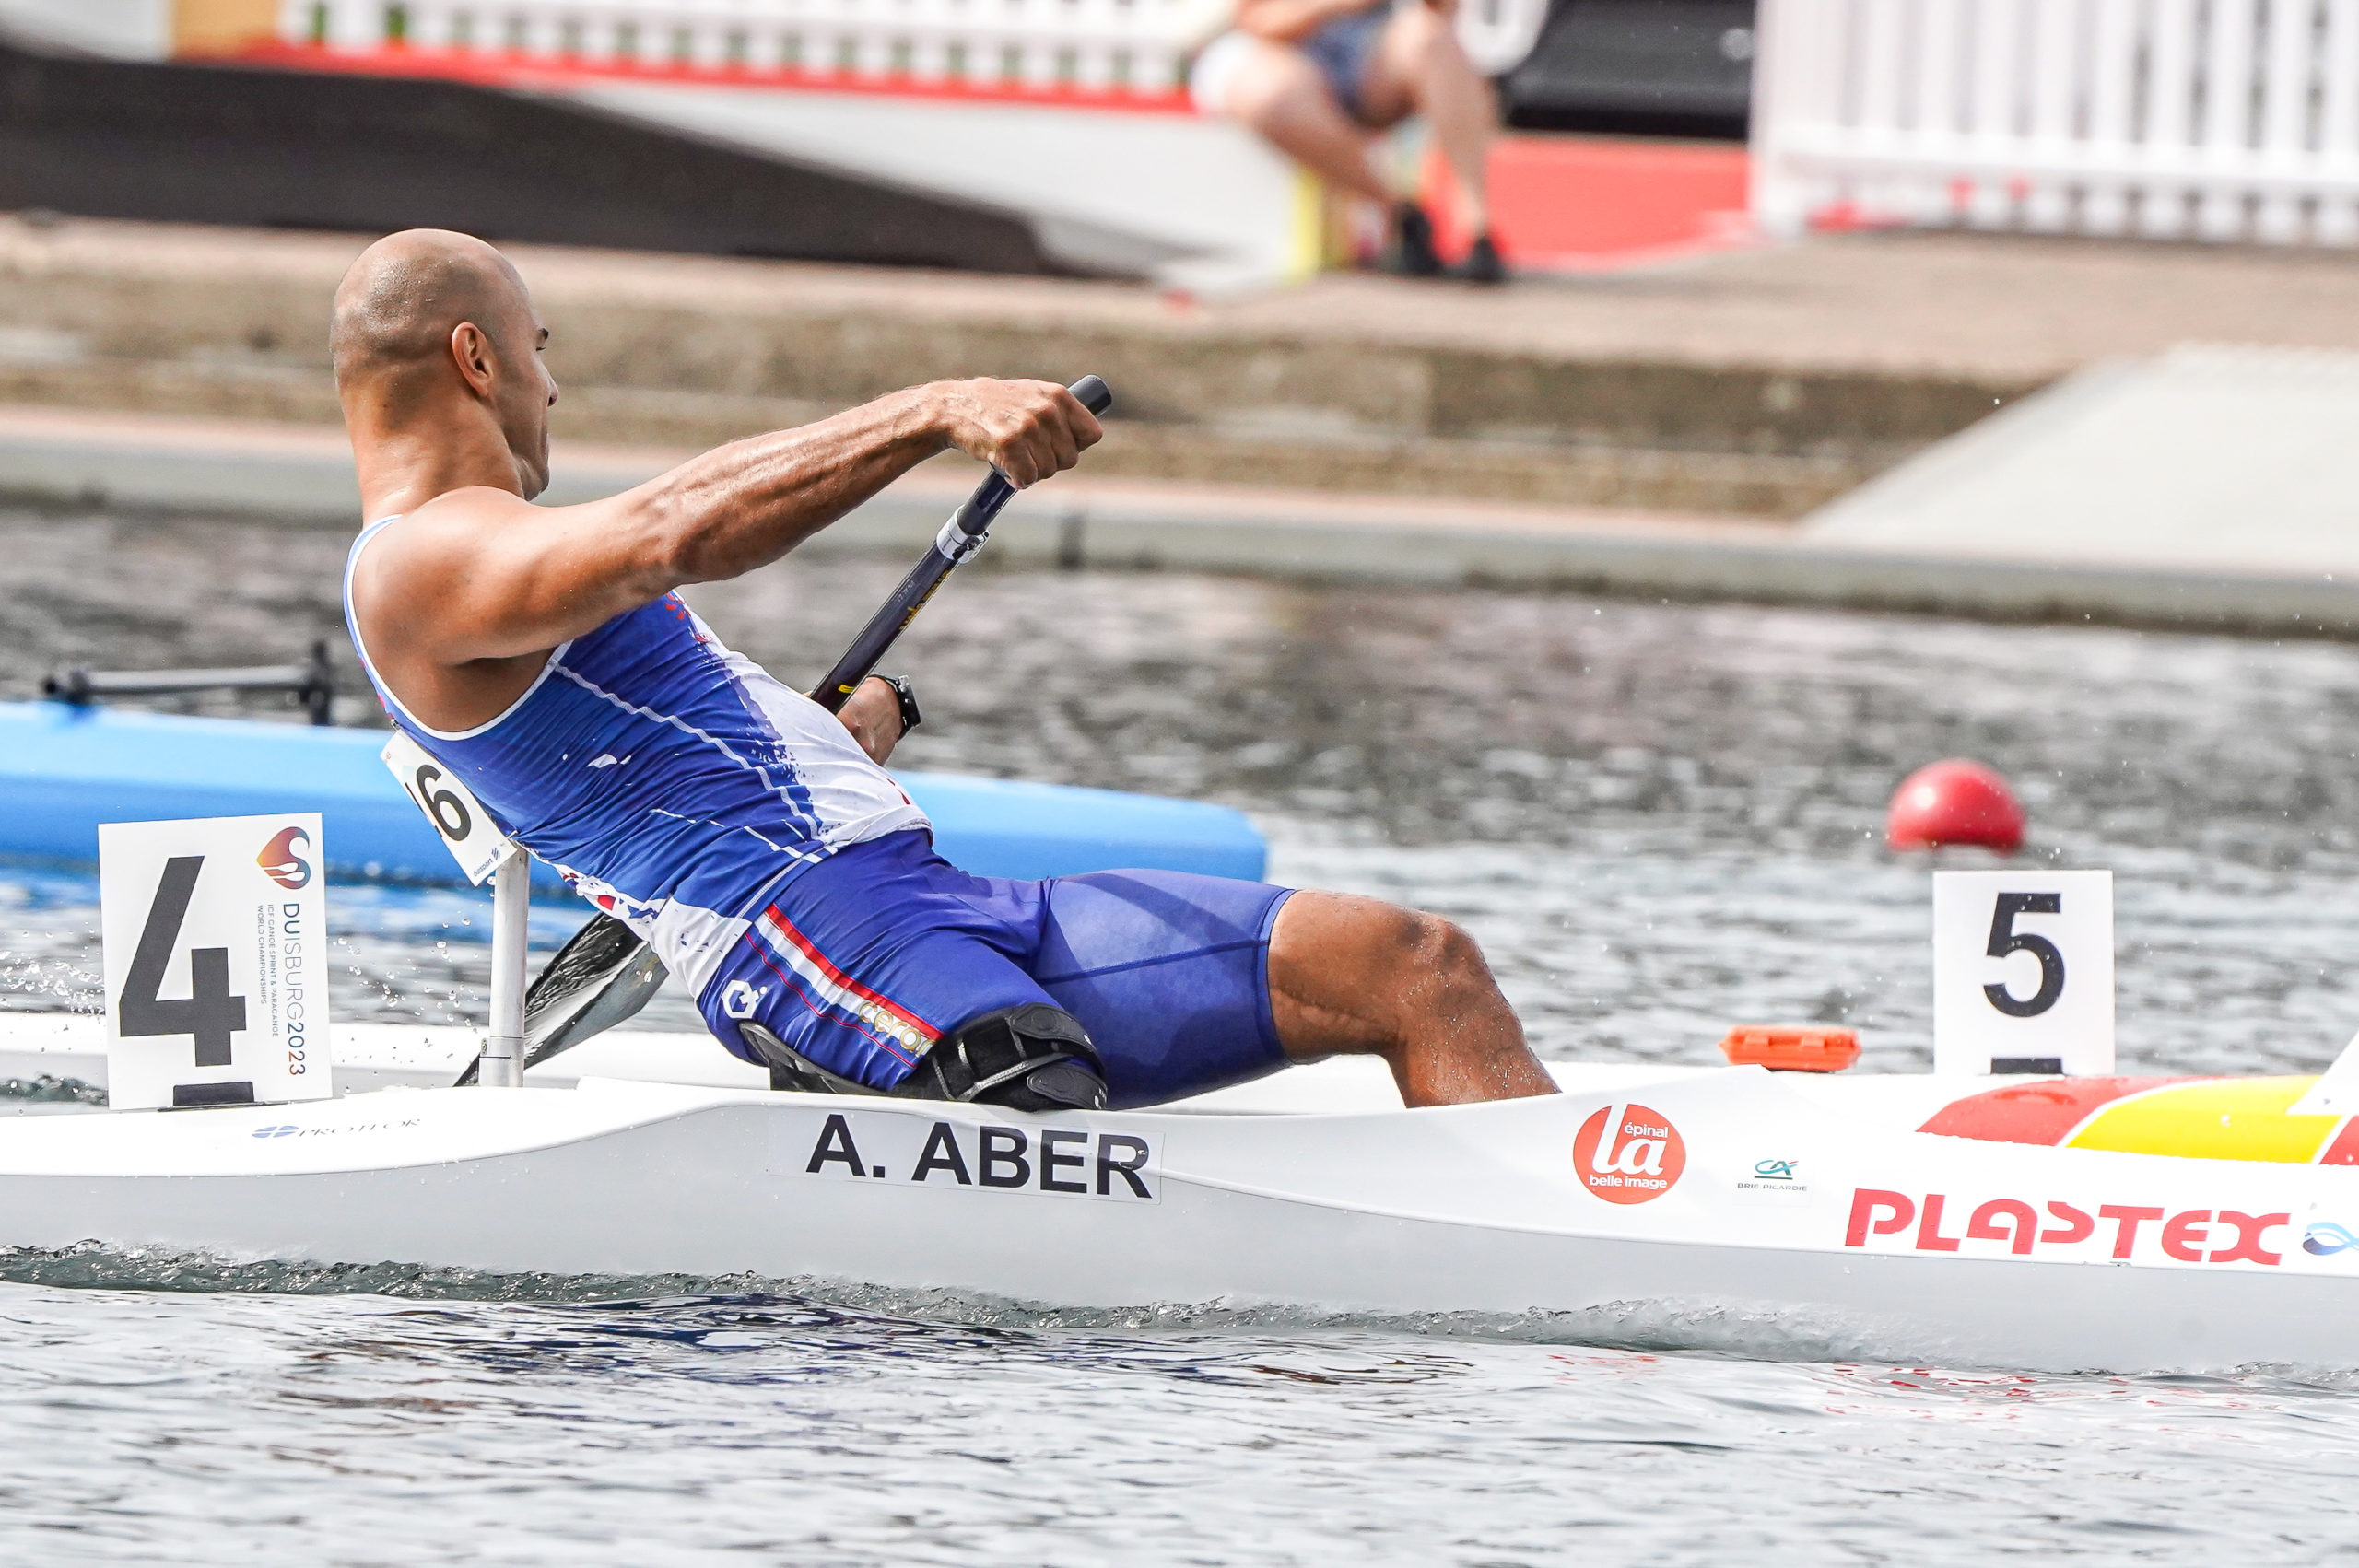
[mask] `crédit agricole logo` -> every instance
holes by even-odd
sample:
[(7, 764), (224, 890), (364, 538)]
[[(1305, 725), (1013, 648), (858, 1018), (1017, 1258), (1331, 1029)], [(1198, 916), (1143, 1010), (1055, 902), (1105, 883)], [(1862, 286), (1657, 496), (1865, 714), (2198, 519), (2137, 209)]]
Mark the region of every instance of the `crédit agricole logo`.
[(1677, 1183), (1685, 1164), (1684, 1141), (1667, 1117), (1642, 1104), (1628, 1103), (1605, 1106), (1591, 1114), (1579, 1128), (1573, 1143), (1573, 1165), (1585, 1188), (1600, 1199), (1620, 1204), (1643, 1203), (1661, 1196)]
[(279, 831), (256, 857), (256, 863), (272, 880), (287, 890), (296, 891), (307, 886), (311, 875), (311, 864), (297, 853), (297, 847), (309, 848), (308, 834), (300, 826), (288, 826)]

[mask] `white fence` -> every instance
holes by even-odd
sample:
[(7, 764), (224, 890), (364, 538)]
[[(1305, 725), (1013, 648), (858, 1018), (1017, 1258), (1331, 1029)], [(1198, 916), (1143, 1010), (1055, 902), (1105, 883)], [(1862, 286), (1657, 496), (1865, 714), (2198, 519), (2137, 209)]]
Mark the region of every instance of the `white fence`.
[(840, 73), (854, 77), (961, 82), (980, 87), (1071, 88), (1116, 93), (1163, 94), (1179, 88), (1185, 56), (1203, 28), (1203, 0), (741, 0), (692, 4), (652, 0), (282, 0), (282, 39), (350, 52), (405, 46), (593, 66), (631, 64), (707, 71)]
[[(280, 0), (280, 38), (289, 43), (366, 53), (394, 46), (596, 66), (628, 64), (711, 72), (804, 72), (982, 88), (1071, 88), (1112, 94), (1162, 95), (1180, 88), (1190, 55), (1226, 24), (1233, 0)], [(1504, 72), (1530, 52), (1546, 15), (1546, 0), (1463, 0), (1458, 29), (1472, 55), (1486, 69)]]
[(2359, 244), (2359, 0), (1762, 0), (1754, 106), (1755, 215), (1768, 230), (1790, 233), (1815, 224), (1892, 223), (2283, 243)]

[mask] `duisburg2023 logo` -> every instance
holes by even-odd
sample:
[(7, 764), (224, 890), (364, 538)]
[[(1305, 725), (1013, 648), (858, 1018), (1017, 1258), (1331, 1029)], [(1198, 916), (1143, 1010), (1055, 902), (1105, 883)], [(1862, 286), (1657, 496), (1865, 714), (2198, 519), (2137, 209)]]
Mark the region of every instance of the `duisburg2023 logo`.
[(298, 845), (309, 848), (309, 836), (302, 827), (290, 825), (279, 831), (257, 856), (257, 865), (275, 882), (288, 891), (300, 890), (308, 884), (311, 875), (311, 865), (297, 853)]
[(1684, 1142), (1667, 1117), (1643, 1105), (1629, 1103), (1601, 1107), (1584, 1121), (1574, 1139), (1573, 1162), (1577, 1176), (1590, 1193), (1606, 1201), (1623, 1204), (1643, 1203), (1661, 1196), (1677, 1183), (1685, 1164)]

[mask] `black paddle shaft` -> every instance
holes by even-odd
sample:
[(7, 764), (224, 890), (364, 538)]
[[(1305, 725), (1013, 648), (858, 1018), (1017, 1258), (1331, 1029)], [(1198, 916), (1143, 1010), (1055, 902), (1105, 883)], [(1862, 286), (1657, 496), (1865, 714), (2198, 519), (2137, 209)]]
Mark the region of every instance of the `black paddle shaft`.
[[(954, 569), (980, 548), (994, 520), (1017, 492), (1012, 483), (994, 468), (953, 515), (925, 555), (911, 569), (810, 696), (831, 712), (839, 710)], [(1093, 415), (1105, 413), (1113, 401), (1110, 390), (1099, 377), (1089, 374), (1067, 389)]]

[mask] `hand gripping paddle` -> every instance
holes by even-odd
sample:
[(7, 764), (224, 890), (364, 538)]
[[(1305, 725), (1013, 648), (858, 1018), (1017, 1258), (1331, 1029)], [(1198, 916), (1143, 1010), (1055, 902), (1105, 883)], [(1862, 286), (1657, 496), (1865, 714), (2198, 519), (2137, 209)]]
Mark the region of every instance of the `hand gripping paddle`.
[[(528, 1070), (639, 1012), (663, 982), (666, 972), (651, 951), (622, 922), (601, 911), (591, 919), (551, 959), (526, 992), (522, 1070)], [(924, 555), (870, 620), (810, 696), (829, 712), (839, 712), (954, 569), (980, 550), (993, 521), (1017, 492), (1015, 486), (994, 468), (955, 512)], [(1102, 379), (1090, 374), (1067, 389), (1094, 415), (1110, 408), (1112, 393)], [(471, 1062), (457, 1082), (462, 1087), (477, 1082), (478, 1062)]]
[[(910, 571), (810, 696), (832, 713), (840, 709), (952, 571), (980, 548), (994, 520), (1016, 493), (1015, 486), (994, 468), (943, 527), (931, 549)], [(1102, 379), (1091, 374), (1072, 384), (1067, 390), (1094, 415), (1104, 413), (1111, 404), (1112, 393)]]

